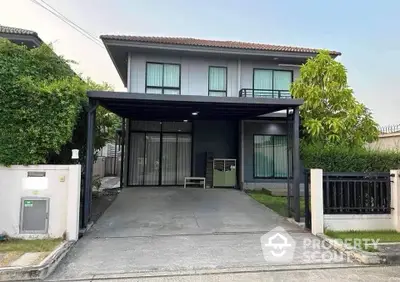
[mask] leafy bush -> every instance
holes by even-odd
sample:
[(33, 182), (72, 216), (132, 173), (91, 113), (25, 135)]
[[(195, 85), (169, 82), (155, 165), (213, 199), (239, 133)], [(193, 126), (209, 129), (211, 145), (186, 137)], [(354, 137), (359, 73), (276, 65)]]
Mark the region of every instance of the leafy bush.
[(0, 163), (4, 165), (21, 164), (33, 164), (44, 163), (48, 150), (56, 151), (72, 137), (72, 131), (76, 122), (76, 118), (81, 109), (82, 102), (86, 99), (84, 83), (74, 74), (65, 60), (57, 55), (46, 45), (33, 49), (29, 49), (24, 46), (19, 46), (3, 39), (0, 42)]
[(306, 168), (320, 168), (326, 171), (333, 172), (386, 172), (392, 169), (400, 169), (400, 151), (380, 151), (368, 149), (361, 147), (353, 147), (342, 145), (309, 144), (301, 143), (301, 157)]
[[(0, 39), (0, 165), (7, 165), (20, 164), (24, 165), (46, 163), (63, 163), (70, 162), (71, 148), (81, 149), (83, 156), (86, 131), (84, 110), (87, 104), (86, 91), (94, 89), (109, 89), (108, 85), (95, 83), (89, 79), (85, 81), (80, 78), (74, 73), (69, 65), (69, 61), (54, 53), (51, 47), (44, 44), (37, 48), (29, 49), (24, 46), (16, 45), (5, 39)], [(114, 136), (119, 121), (117, 117), (104, 109), (100, 108), (97, 116), (95, 148), (103, 146), (106, 141)]]

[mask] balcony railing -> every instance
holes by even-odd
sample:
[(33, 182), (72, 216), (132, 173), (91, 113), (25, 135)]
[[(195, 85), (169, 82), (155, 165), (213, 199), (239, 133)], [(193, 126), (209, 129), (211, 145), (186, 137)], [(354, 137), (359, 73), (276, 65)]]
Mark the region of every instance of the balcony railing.
[(290, 90), (280, 90), (264, 89), (260, 89), (244, 88), (239, 91), (239, 97), (263, 98), (286, 99), (291, 99), (292, 97), (289, 91)]

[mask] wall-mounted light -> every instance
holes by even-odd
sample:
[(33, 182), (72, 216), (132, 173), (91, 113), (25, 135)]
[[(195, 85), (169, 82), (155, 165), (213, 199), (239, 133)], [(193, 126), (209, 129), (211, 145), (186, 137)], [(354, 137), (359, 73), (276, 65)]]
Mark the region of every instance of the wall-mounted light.
[(192, 112), (193, 117), (194, 116), (196, 116), (200, 113), (198, 112)]
[(183, 119), (183, 122), (187, 122), (189, 121), (185, 119), (184, 121)]
[(294, 67), (299, 68), (303, 65), (291, 64), (287, 64), (281, 63), (283, 64), (278, 64), (278, 66), (287, 67)]

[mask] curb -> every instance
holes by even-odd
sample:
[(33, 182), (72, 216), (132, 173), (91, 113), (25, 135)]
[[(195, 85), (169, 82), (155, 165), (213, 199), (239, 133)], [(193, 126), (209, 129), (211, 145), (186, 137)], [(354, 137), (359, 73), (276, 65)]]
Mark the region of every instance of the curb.
[(400, 254), (392, 253), (368, 252), (350, 247), (344, 244), (340, 243), (332, 238), (329, 237), (324, 234), (317, 234), (316, 236), (326, 242), (334, 249), (363, 264), (373, 265), (382, 264), (396, 264), (400, 263)]
[[(360, 268), (368, 268), (369, 266), (357, 264), (342, 264), (314, 264), (292, 265), (286, 265), (254, 266), (229, 267), (225, 268), (212, 268), (184, 270), (156, 270), (136, 272), (97, 273), (87, 274), (86, 277), (76, 277), (58, 280), (46, 280), (49, 282), (56, 282), (66, 281), (71, 282), (83, 281), (106, 280), (113, 279), (117, 280), (122, 279), (133, 279), (170, 278), (174, 278), (178, 281), (180, 277), (184, 277), (201, 275), (205, 277), (210, 275), (237, 274), (243, 273), (280, 272), (285, 272), (303, 270), (339, 269)], [(208, 281), (206, 277), (204, 281)]]
[(46, 278), (53, 271), (68, 252), (75, 243), (76, 242), (70, 241), (64, 241), (39, 264), (34, 266), (24, 267), (6, 267), (0, 268), (0, 281), (17, 281), (24, 280), (22, 281), (31, 280), (42, 280)]
[(298, 222), (296, 221), (292, 218), (287, 217), (286, 220), (292, 224), (296, 225), (300, 228), (304, 230), (307, 230), (306, 226), (305, 228), (305, 223), (303, 222)]

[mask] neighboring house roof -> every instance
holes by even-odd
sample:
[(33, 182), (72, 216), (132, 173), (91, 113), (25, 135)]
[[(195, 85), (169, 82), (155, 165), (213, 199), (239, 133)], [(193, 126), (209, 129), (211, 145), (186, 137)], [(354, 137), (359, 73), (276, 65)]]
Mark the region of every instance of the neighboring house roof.
[(36, 47), (40, 46), (43, 42), (36, 32), (35, 31), (19, 28), (0, 25), (0, 37), (6, 38), (10, 40), (12, 42), (18, 44), (23, 44), (30, 48)]
[(0, 32), (3, 33), (18, 34), (35, 35), (37, 36), (37, 33), (33, 31), (19, 28), (4, 26), (0, 25)]
[[(200, 46), (205, 47), (227, 48), (236, 49), (253, 50), (270, 51), (285, 52), (308, 53), (317, 53), (321, 49), (290, 46), (255, 43), (236, 41), (232, 41), (210, 40), (193, 38), (181, 37), (160, 37), (138, 36), (109, 35), (103, 35), (99, 37), (104, 40), (111, 40), (132, 41), (148, 43), (170, 44), (175, 45)], [(341, 53), (336, 51), (329, 51), (331, 55), (336, 56), (342, 55)]]

